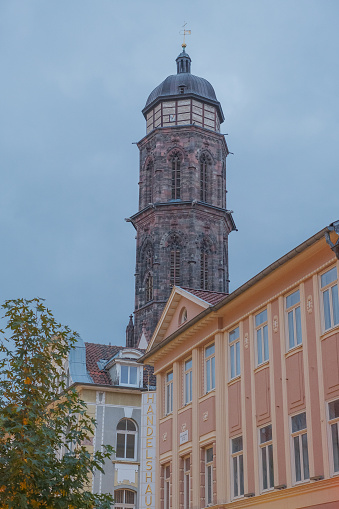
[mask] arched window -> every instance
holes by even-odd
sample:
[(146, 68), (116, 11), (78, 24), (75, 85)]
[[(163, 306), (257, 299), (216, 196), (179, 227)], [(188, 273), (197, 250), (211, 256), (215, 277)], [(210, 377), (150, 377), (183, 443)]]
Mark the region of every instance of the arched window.
[(149, 248), (146, 250), (145, 257), (145, 268), (147, 269), (151, 269), (153, 265), (153, 252), (151, 248)]
[(208, 201), (207, 200), (207, 196), (208, 174), (208, 159), (206, 154), (202, 154), (201, 158), (200, 159), (200, 200), (204, 202)]
[(208, 253), (204, 250), (202, 250), (201, 253), (201, 280), (200, 285), (201, 283), (201, 289), (206, 290), (208, 289)]
[(135, 423), (129, 419), (125, 418), (120, 420), (117, 426), (116, 454), (116, 458), (119, 458), (136, 460), (137, 443), (137, 431)]
[(145, 196), (146, 206), (150, 203), (154, 202), (153, 201), (153, 180), (154, 168), (153, 161), (149, 161), (149, 162), (146, 168), (146, 183)]
[(172, 199), (180, 199), (180, 188), (181, 184), (180, 173), (180, 154), (176, 151), (171, 158), (172, 172)]
[(120, 490), (115, 490), (114, 495), (114, 508), (117, 509), (135, 509), (136, 507), (136, 494), (134, 491), (128, 490), (118, 489)]
[(183, 307), (180, 312), (179, 319), (179, 325), (181, 325), (187, 321), (187, 317), (188, 317), (187, 313), (187, 309), (184, 307)]
[(180, 272), (181, 259), (181, 255), (180, 251), (177, 246), (173, 245), (171, 249), (170, 254), (170, 286), (172, 287), (175, 285), (180, 285), (181, 276)]
[(148, 274), (146, 278), (145, 285), (145, 293), (146, 303), (152, 300), (153, 298), (153, 276), (150, 274)]

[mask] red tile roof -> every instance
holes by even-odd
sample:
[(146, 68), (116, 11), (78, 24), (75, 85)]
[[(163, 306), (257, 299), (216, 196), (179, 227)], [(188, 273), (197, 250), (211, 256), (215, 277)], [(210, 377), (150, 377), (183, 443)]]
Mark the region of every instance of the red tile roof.
[[(98, 363), (101, 359), (107, 361), (117, 354), (117, 353), (125, 348), (124, 346), (117, 346), (85, 342), (86, 352), (86, 364), (87, 370), (91, 377), (94, 383), (102, 385), (112, 385), (112, 382), (108, 372), (99, 369)], [(155, 381), (155, 377), (153, 373), (153, 367), (149, 366), (144, 366), (144, 388), (148, 385), (156, 385)], [(143, 350), (139, 350), (140, 352), (144, 352)]]
[(212, 305), (214, 305), (221, 301), (223, 299), (228, 295), (227, 293), (210, 291), (205, 290), (193, 289), (185, 287), (181, 287), (184, 288), (182, 289), (198, 297), (208, 303)]

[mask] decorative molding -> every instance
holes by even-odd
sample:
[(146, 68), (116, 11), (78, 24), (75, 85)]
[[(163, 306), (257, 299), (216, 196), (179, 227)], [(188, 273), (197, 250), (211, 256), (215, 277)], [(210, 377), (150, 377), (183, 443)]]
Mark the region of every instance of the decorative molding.
[(276, 315), (274, 315), (273, 320), (273, 329), (274, 333), (277, 333), (279, 329), (279, 325), (278, 316)]
[(244, 348), (247, 349), (248, 349), (249, 343), (249, 334), (247, 333), (245, 333), (244, 338)]
[(209, 417), (208, 411), (207, 411), (203, 413), (203, 421), (207, 421), (208, 419), (208, 415)]
[(165, 432), (164, 434), (163, 432), (162, 440), (165, 441), (167, 440), (167, 432)]
[(309, 295), (307, 298), (306, 306), (307, 310), (308, 313), (312, 313), (313, 311), (313, 300), (312, 295)]

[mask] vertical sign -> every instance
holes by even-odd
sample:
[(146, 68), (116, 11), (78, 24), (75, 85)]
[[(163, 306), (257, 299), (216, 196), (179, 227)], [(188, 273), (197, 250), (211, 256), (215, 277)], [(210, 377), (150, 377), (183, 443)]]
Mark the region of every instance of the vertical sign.
[(153, 391), (142, 393), (141, 418), (140, 441), (141, 448), (140, 467), (139, 494), (140, 498), (139, 509), (155, 509), (155, 482), (156, 460), (156, 392)]

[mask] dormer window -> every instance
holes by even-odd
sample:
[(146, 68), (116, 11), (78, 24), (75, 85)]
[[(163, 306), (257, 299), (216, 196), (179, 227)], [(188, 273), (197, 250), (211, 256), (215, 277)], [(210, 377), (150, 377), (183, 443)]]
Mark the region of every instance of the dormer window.
[(185, 92), (186, 85), (179, 85), (179, 92), (180, 94), (184, 94)]
[(122, 365), (121, 368), (121, 372), (120, 385), (125, 385), (138, 386), (137, 379), (137, 372), (138, 368), (134, 366), (130, 366)]

